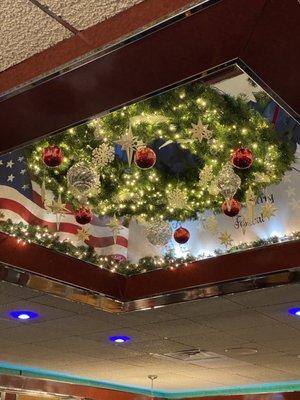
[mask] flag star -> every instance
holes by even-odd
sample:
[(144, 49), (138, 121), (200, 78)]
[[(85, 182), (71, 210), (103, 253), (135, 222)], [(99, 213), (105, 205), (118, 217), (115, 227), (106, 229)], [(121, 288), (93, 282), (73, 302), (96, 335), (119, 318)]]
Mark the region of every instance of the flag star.
[(8, 163), (7, 161), (6, 167), (9, 168), (13, 168), (11, 167), (15, 164), (14, 163), (11, 159)]
[(24, 190), (29, 189), (29, 186), (30, 185), (26, 184), (22, 186), (23, 191)]
[(26, 173), (26, 169), (22, 169), (20, 172), (20, 174), (24, 175)]
[(286, 192), (288, 196), (288, 198), (294, 197), (295, 195), (295, 187), (293, 187), (289, 186), (287, 190), (286, 191)]
[(15, 178), (16, 177), (12, 174), (8, 176), (7, 181), (8, 182), (13, 182), (13, 181)]
[(18, 161), (20, 162), (24, 161), (24, 156), (20, 156), (22, 157), (18, 157)]

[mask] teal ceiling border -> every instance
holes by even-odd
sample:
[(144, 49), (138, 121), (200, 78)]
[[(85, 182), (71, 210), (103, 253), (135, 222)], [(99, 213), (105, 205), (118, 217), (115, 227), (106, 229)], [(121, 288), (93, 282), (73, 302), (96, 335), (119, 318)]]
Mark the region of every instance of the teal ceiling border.
[(55, 380), (57, 381), (96, 387), (114, 390), (126, 391), (131, 393), (142, 394), (152, 397), (152, 394), (156, 397), (159, 397), (169, 399), (175, 399), (199, 397), (222, 396), (263, 393), (294, 392), (300, 391), (300, 381), (294, 381), (267, 383), (254, 385), (236, 386), (225, 387), (200, 390), (202, 389), (182, 391), (164, 391), (154, 390), (153, 394), (151, 390), (146, 388), (120, 384), (111, 382), (91, 379), (63, 373), (25, 366), (17, 365), (0, 361), (0, 374), (17, 375), (28, 377)]

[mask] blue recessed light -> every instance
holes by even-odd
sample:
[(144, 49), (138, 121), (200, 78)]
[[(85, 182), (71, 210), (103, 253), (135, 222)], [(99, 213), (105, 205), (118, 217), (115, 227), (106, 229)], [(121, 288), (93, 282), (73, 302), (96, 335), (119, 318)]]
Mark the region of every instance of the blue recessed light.
[(300, 307), (296, 307), (298, 308), (293, 308), (289, 310), (289, 312), (292, 316), (293, 315), (300, 317)]
[(110, 336), (109, 339), (111, 342), (116, 343), (123, 343), (128, 342), (132, 339), (130, 337), (121, 335), (117, 335), (119, 336)]
[(22, 321), (26, 321), (38, 318), (39, 314), (35, 312), (26, 310), (14, 310), (9, 313), (9, 316), (14, 319), (16, 319)]

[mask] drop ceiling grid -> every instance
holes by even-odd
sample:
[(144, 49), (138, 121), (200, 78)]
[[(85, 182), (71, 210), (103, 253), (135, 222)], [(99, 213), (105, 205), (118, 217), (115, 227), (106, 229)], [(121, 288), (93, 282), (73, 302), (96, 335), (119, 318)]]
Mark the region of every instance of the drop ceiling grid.
[[(300, 321), (288, 314), (287, 309), (300, 304), (299, 285), (261, 290), (175, 305), (160, 309), (117, 315), (98, 311), (88, 306), (78, 304), (30, 290), (5, 283), (0, 283), (0, 329), (1, 361), (41, 368), (106, 381), (147, 387), (148, 383), (147, 374), (158, 374), (157, 389), (168, 390), (196, 389), (277, 381), (300, 380), (300, 360), (296, 356), (300, 351)], [(188, 364), (180, 361), (161, 358), (161, 354), (195, 348), (214, 352), (222, 356), (230, 356), (224, 349), (236, 347), (257, 348), (259, 353), (251, 355), (235, 355), (231, 357), (229, 366), (221, 361), (207, 367)], [(7, 311), (22, 307), (38, 311), (42, 317), (35, 322), (23, 324), (7, 319)], [(108, 335), (120, 333), (132, 335), (132, 342), (125, 346), (110, 344), (107, 339)]]
[(41, 3), (48, 6), (51, 11), (60, 16), (74, 27), (79, 30), (85, 29), (117, 14), (143, 1), (144, 0), (75, 0), (77, 1), (71, 0), (40, 0)]
[(61, 25), (37, 7), (32, 4), (29, 0), (6, 0), (0, 2), (0, 13), (1, 17), (0, 32), (0, 72), (18, 63), (47, 48), (52, 46), (58, 42), (71, 36), (71, 33)]

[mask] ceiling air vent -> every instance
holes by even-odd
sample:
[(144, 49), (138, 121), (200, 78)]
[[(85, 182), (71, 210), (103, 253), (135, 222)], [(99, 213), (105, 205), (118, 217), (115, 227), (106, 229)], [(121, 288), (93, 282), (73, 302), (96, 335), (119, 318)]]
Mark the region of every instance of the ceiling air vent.
[(155, 356), (161, 358), (169, 358), (178, 360), (190, 363), (193, 363), (197, 361), (217, 359), (224, 357), (215, 353), (198, 349), (186, 349), (180, 351), (167, 353), (163, 354), (152, 354)]

